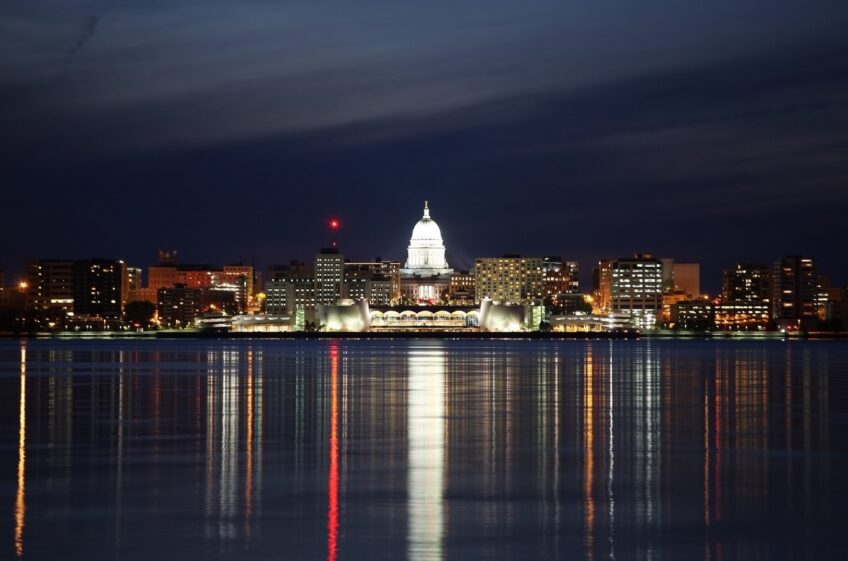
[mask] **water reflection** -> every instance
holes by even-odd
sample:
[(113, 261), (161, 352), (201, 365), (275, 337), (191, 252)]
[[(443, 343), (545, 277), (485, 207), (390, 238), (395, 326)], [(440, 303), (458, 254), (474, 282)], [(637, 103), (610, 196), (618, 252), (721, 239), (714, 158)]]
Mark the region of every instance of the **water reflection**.
[[(35, 341), (0, 343), (0, 399), (13, 406), (0, 432), (11, 453), (17, 443), (17, 469), (2, 476), (12, 510), (13, 539), (5, 549), (20, 558), (153, 558), (157, 557), (262, 558), (278, 555), (301, 559), (430, 559), (465, 558), (706, 559), (840, 558), (846, 495), (836, 481), (838, 454), (846, 448), (844, 424), (832, 403), (848, 393), (848, 346), (823, 343), (737, 343), (589, 341), (564, 343), (459, 341), (209, 342)], [(77, 543), (71, 555), (54, 544)]]
[(444, 517), (443, 490), (445, 447), (445, 357), (441, 346), (432, 346), (409, 351), (408, 402), (408, 558), (412, 560), (441, 560)]
[(583, 459), (583, 476), (584, 480), (583, 493), (585, 516), (584, 532), (585, 550), (585, 559), (592, 561), (594, 556), (595, 509), (594, 488), (594, 407), (594, 393), (593, 389), (594, 379), (592, 350), (588, 347), (585, 358), (583, 377)]
[(338, 426), (339, 374), (338, 370), (339, 352), (337, 343), (333, 342), (329, 349), (330, 359), (331, 395), (330, 419), (329, 458), (328, 480), (327, 549), (327, 561), (333, 561), (337, 560), (338, 550), (339, 512), (339, 443)]
[(25, 498), (26, 445), (26, 343), (22, 342), (20, 346), (20, 378), (19, 401), (19, 416), (18, 423), (19, 427), (17, 475), (17, 489), (15, 503), (15, 526), (14, 535), (16, 556), (23, 557), (23, 535), (26, 509)]

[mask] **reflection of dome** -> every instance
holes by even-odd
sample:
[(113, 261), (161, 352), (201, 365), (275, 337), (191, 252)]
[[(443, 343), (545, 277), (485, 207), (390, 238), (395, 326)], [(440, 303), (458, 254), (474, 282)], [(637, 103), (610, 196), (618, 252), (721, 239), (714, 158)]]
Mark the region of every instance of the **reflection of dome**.
[(408, 258), (402, 273), (406, 275), (415, 275), (426, 276), (448, 274), (452, 273), (445, 259), (445, 248), (439, 226), (430, 216), (428, 205), (425, 200), (424, 214), (422, 218), (418, 221), (413, 230), (408, 249)]

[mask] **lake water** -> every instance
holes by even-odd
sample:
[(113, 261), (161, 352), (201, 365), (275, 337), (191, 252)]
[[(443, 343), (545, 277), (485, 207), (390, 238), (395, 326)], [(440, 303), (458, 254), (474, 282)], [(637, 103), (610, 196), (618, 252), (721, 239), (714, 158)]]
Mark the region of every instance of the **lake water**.
[(430, 340), (312, 341), (56, 340), (0, 341), (0, 559), (266, 559), (321, 560), (628, 559), (739, 560), (848, 558), (848, 429), (848, 344), (840, 342), (724, 341), (628, 341)]

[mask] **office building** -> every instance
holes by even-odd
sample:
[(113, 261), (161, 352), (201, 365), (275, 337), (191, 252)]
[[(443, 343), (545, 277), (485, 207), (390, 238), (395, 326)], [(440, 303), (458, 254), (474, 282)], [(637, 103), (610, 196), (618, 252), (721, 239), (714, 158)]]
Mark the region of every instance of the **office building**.
[(544, 289), (543, 257), (523, 257), (516, 255), (506, 255), (499, 258), (477, 258), (475, 265), (475, 299), (478, 303), (485, 298), (489, 298), (496, 302), (516, 304), (530, 303), (543, 297)]
[(99, 318), (109, 323), (120, 323), (127, 296), (127, 276), (126, 265), (122, 260), (94, 258), (96, 259), (73, 261), (73, 307), (75, 315), (93, 318)]
[(372, 262), (344, 262), (344, 278), (343, 297), (356, 300), (364, 298), (368, 298), (370, 305), (392, 305), (400, 302), (401, 292), (400, 263), (391, 261), (383, 261), (379, 258)]
[(773, 269), (763, 264), (741, 262), (736, 264), (734, 269), (723, 271), (723, 278), (722, 301), (727, 302), (738, 302), (770, 304), (772, 297), (772, 283)]
[(158, 297), (158, 303), (157, 307), (160, 324), (164, 327), (175, 328), (181, 328), (193, 325), (195, 318), (199, 317), (201, 313), (203, 291), (198, 288), (192, 288), (181, 284), (172, 287), (162, 288), (157, 291)]
[(27, 269), (27, 308), (32, 310), (43, 311), (56, 307), (66, 313), (74, 312), (74, 262), (71, 260), (41, 259), (29, 263)]
[(600, 260), (593, 271), (593, 280), (594, 302), (593, 309), (595, 313), (604, 314), (611, 312), (612, 302), (612, 295), (611, 291), (612, 285), (612, 267), (615, 260)]
[(788, 329), (808, 328), (817, 317), (817, 278), (812, 258), (797, 256), (785, 256), (775, 263), (773, 271), (772, 300), (772, 315), (781, 327)]
[(696, 299), (701, 295), (700, 278), (700, 263), (679, 263), (675, 262), (672, 267), (673, 291), (685, 293), (692, 299)]
[(610, 300), (609, 309), (613, 312), (630, 314), (634, 328), (650, 328), (654, 327), (662, 309), (662, 266), (660, 261), (649, 255), (637, 255), (635, 257), (618, 259), (611, 262), (609, 266), (609, 296)]
[(451, 275), (449, 283), (448, 296), (449, 301), (455, 305), (473, 305), (475, 301), (476, 286), (475, 273), (467, 271), (457, 271)]
[(562, 294), (579, 294), (579, 276), (578, 263), (575, 261), (564, 261), (558, 256), (544, 257), (542, 262), (543, 280), (544, 285), (543, 292), (543, 297), (547, 299), (553, 299)]
[(310, 310), (314, 309), (316, 303), (315, 294), (315, 276), (312, 268), (301, 262), (293, 261), (288, 265), (276, 265), (269, 268), (265, 285), (266, 298), (265, 303), (266, 312), (270, 315), (284, 315), (293, 314), (297, 309)]
[(316, 304), (333, 305), (341, 298), (344, 280), (344, 257), (336, 247), (323, 248), (314, 258), (314, 272), (315, 300)]

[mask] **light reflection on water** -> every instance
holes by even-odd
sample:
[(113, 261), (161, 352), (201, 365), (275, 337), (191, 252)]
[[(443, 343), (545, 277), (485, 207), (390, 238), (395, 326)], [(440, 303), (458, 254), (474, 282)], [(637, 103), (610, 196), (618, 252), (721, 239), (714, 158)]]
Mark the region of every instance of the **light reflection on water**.
[(844, 551), (846, 426), (848, 345), (837, 343), (646, 341), (310, 341), (302, 342), (50, 341), (0, 342), (0, 403), (5, 403), (0, 432), (4, 457), (18, 456), (16, 469), (3, 471), (0, 490), (10, 490), (11, 538), (0, 557), (86, 559), (214, 558), (385, 559), (841, 559)]

